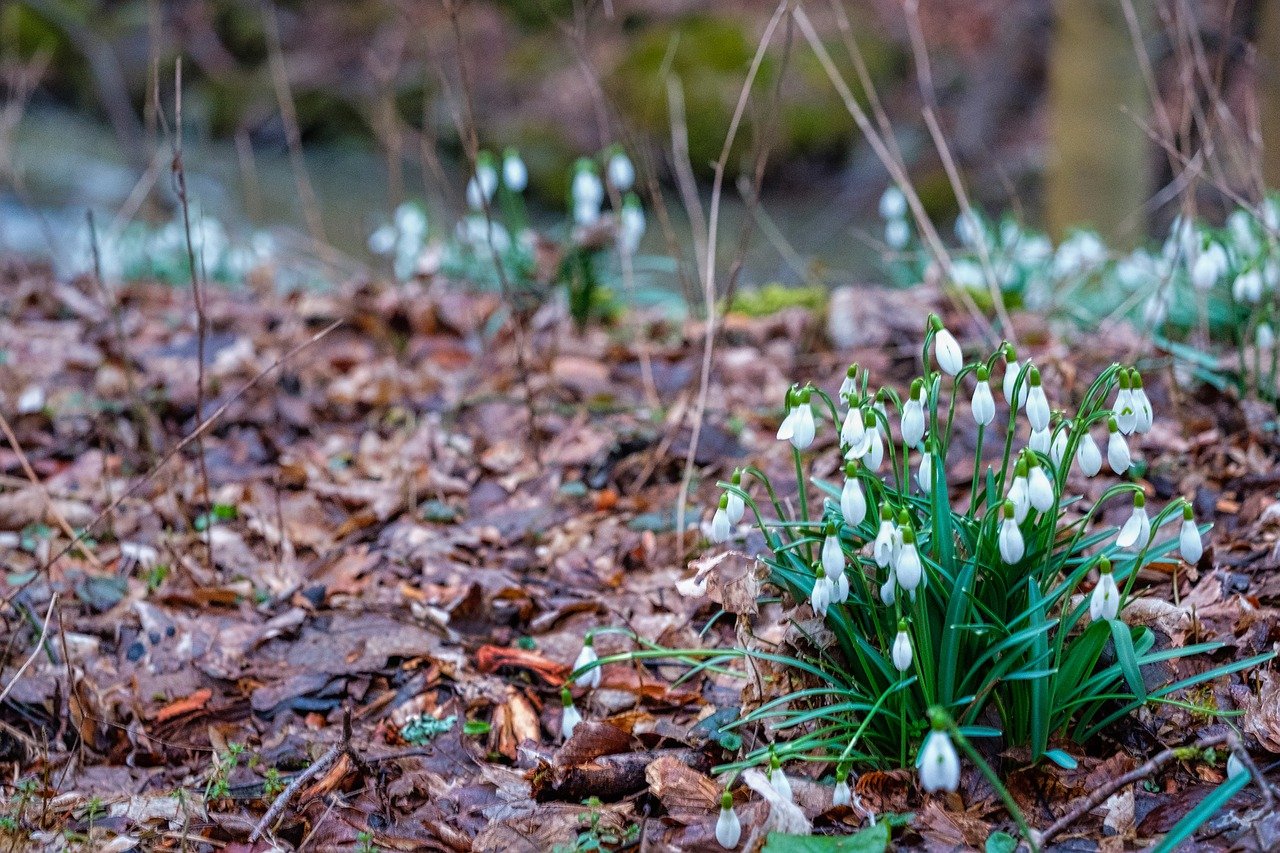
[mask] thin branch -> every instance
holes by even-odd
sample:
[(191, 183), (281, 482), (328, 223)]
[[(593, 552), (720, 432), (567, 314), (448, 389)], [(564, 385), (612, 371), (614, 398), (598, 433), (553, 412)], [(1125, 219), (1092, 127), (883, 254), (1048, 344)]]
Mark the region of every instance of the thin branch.
[(326, 772), (344, 755), (352, 759), (353, 763), (363, 764), (362, 760), (353, 751), (351, 745), (351, 714), (349, 709), (344, 709), (341, 741), (332, 747), (319, 759), (295, 777), (290, 783), (275, 799), (249, 836), (249, 843), (255, 843), (279, 819), (291, 799), (312, 779)]
[(0, 704), (4, 701), (25, 672), (39, 654), (44, 645), (53, 611), (58, 599), (58, 595), (55, 591), (51, 597), (42, 625), (40, 634), (30, 655), (17, 671), (9, 683), (0, 694)]

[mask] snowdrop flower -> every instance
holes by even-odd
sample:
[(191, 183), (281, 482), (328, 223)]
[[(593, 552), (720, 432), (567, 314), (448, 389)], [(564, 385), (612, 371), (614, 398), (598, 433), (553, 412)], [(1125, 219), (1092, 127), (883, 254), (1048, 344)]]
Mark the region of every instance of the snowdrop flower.
[[(858, 366), (855, 362), (848, 367), (838, 393), (839, 399), (849, 401), (851, 397), (857, 393), (858, 387), (857, 380)], [(851, 412), (853, 408), (851, 405)]]
[(1127, 472), (1131, 464), (1131, 457), (1129, 449), (1115, 417), (1110, 417), (1108, 423), (1109, 437), (1108, 441), (1107, 456), (1108, 463), (1115, 473), (1122, 475)]
[(1275, 346), (1275, 338), (1274, 331), (1270, 323), (1264, 321), (1258, 325), (1256, 332), (1256, 344), (1259, 349), (1269, 351)]
[(582, 722), (582, 718), (573, 703), (572, 696), (567, 686), (561, 690), (562, 708), (561, 733), (564, 740), (569, 740), (575, 728)]
[(913, 592), (921, 583), (923, 572), (921, 562), (915, 542), (914, 530), (908, 526), (901, 529), (902, 545), (894, 564), (894, 571), (898, 584), (909, 592)]
[(1002, 518), (998, 535), (998, 545), (1003, 562), (1011, 566), (1021, 561), (1025, 553), (1025, 543), (1016, 519), (1014, 506), (1011, 501), (1006, 501), (1002, 511)]
[[(592, 634), (587, 634), (584, 639), (584, 644), (582, 649), (574, 663), (573, 670), (576, 671), (597, 662), (599, 658), (594, 648)], [(597, 666), (578, 676), (575, 680), (575, 684), (579, 687), (595, 689), (599, 687), (601, 682), (601, 668)]]
[(976, 245), (981, 234), (982, 224), (976, 212), (970, 210), (961, 213), (957, 218), (954, 225), (954, 230), (958, 240), (966, 247), (972, 247)]
[(837, 771), (837, 781), (834, 787), (832, 799), (832, 806), (850, 806), (852, 803), (852, 793), (848, 781), (848, 770), (841, 766)]
[(792, 788), (789, 781), (781, 767), (781, 762), (778, 755), (771, 755), (768, 776), (770, 782), (776, 793), (787, 800), (793, 800)]
[(1116, 542), (1119, 547), (1127, 549), (1139, 550), (1147, 545), (1150, 539), (1151, 527), (1149, 518), (1145, 508), (1145, 496), (1140, 490), (1134, 493), (1133, 509), (1130, 516), (1126, 521), (1119, 532)]
[(924, 409), (927, 398), (922, 378), (917, 378), (912, 382), (909, 398), (903, 407), (901, 425), (902, 440), (909, 449), (917, 446), (923, 437), (925, 430), (925, 422)]
[(1131, 388), (1131, 380), (1127, 370), (1121, 369), (1118, 375), (1118, 381), (1119, 387), (1116, 399), (1112, 407), (1120, 432), (1125, 435), (1133, 433), (1137, 424), (1136, 406)]
[(1236, 778), (1242, 774), (1246, 774), (1249, 772), (1246, 766), (1236, 756), (1233, 751), (1227, 760), (1226, 770), (1228, 778), (1232, 779)]
[(1041, 374), (1035, 366), (1031, 366), (1029, 372), (1028, 379), (1030, 387), (1026, 401), (1026, 412), (1033, 429), (1038, 430), (1047, 429), (1050, 419), (1050, 407), (1041, 384)]
[(847, 579), (845, 575), (845, 556), (834, 524), (828, 524), (824, 541), (821, 551), (821, 560), (826, 576), (834, 582), (836, 590), (832, 600), (836, 602), (842, 602), (847, 598), (848, 590)]
[(1111, 563), (1105, 556), (1100, 559), (1100, 578), (1091, 595), (1090, 602), (1090, 618), (1094, 621), (1114, 619), (1118, 616), (1120, 592), (1112, 574)]
[(1099, 448), (1089, 432), (1085, 430), (1080, 439), (1076, 453), (1076, 462), (1083, 474), (1088, 477), (1094, 476), (1101, 470), (1102, 460)]
[(911, 641), (908, 633), (906, 620), (900, 620), (898, 624), (898, 631), (893, 644), (891, 656), (895, 668), (900, 672), (905, 673), (912, 667), (913, 651)]
[(881, 586), (880, 591), (880, 596), (882, 603), (889, 607), (894, 605), (896, 598), (896, 578), (891, 570), (886, 580)]
[(1053, 433), (1048, 453), (1054, 467), (1059, 469), (1066, 454), (1071, 426), (1071, 422), (1062, 422)]
[(906, 248), (910, 241), (911, 235), (911, 227), (905, 218), (896, 218), (885, 221), (884, 234), (885, 243), (893, 250), (900, 251)]
[(635, 254), (646, 229), (646, 219), (639, 197), (634, 193), (628, 192), (624, 199), (622, 209), (619, 215), (619, 229), (617, 239), (618, 248), (624, 255), (631, 256)]
[(934, 468), (933, 463), (934, 459), (932, 439), (926, 443), (921, 459), (917, 474), (917, 481), (922, 491), (928, 493), (932, 492)]
[(1256, 303), (1260, 301), (1263, 293), (1263, 277), (1261, 271), (1255, 267), (1244, 271), (1237, 275), (1232, 285), (1232, 295), (1237, 302), (1246, 303)]
[(730, 792), (726, 790), (721, 796), (721, 808), (716, 825), (715, 834), (718, 843), (725, 849), (733, 849), (738, 845), (741, 835), (741, 824), (733, 808), (733, 798)]
[(580, 226), (590, 226), (598, 220), (605, 193), (594, 162), (587, 158), (580, 158), (575, 165), (575, 172), (571, 186), (571, 197), (575, 223)]
[(875, 415), (868, 412), (864, 424), (867, 436), (868, 446), (863, 462), (870, 471), (877, 472), (883, 462), (884, 450), (884, 440)]
[(856, 527), (864, 522), (867, 512), (867, 504), (864, 492), (857, 475), (857, 462), (847, 462), (845, 470), (846, 478), (841, 492), (840, 503), (841, 513), (847, 526)]
[[(1014, 400), (1015, 390), (1022, 367), (1017, 360), (1015, 352), (1011, 346), (1005, 345), (1005, 370), (1002, 385), (1004, 397), (1011, 407), (1015, 406)], [(1017, 397), (1016, 408), (1020, 409), (1026, 405), (1028, 393), (1028, 385), (1025, 377), (1017, 391)]]
[(159, 552), (154, 547), (134, 542), (120, 541), (120, 550), (121, 562), (128, 565), (135, 565), (147, 570), (152, 569), (159, 560)]
[(1047, 455), (1050, 453), (1051, 440), (1049, 428), (1032, 430), (1028, 445), (1029, 449), (1035, 452)]
[(978, 366), (977, 371), (977, 384), (971, 400), (971, 413), (977, 425), (982, 426), (988, 425), (995, 418), (995, 406), (989, 380), (989, 372), (985, 366)]
[(611, 152), (606, 165), (606, 176), (611, 186), (620, 192), (624, 193), (630, 190), (634, 184), (635, 178), (635, 167), (621, 146), (616, 145), (611, 148)]
[(886, 220), (899, 219), (905, 217), (908, 211), (908, 205), (905, 195), (896, 185), (891, 185), (884, 192), (879, 201), (879, 212), (882, 219)]
[(1140, 373), (1135, 369), (1130, 369), (1130, 383), (1131, 387), (1130, 400), (1134, 410), (1135, 418), (1134, 432), (1143, 433), (1149, 432), (1153, 424), (1153, 410), (1149, 399), (1146, 393)]
[(1048, 512), (1053, 506), (1055, 496), (1053, 487), (1043, 468), (1035, 457), (1029, 457), (1028, 484), (1028, 494), (1030, 505), (1038, 511), (1042, 513)]
[[(853, 458), (860, 458), (866, 455), (870, 448), (870, 437), (867, 433), (868, 429), (866, 413), (861, 409), (856, 407), (851, 407), (847, 413), (841, 427), (840, 441), (847, 447), (847, 455)], [(870, 426), (874, 429), (874, 421)]]
[(932, 729), (922, 746), (920, 755), (919, 768), (921, 787), (928, 793), (958, 790), (960, 771), (958, 755), (948, 733), (943, 725), (935, 721)]
[(893, 556), (893, 546), (895, 530), (892, 513), (887, 505), (881, 508), (879, 529), (873, 544), (873, 559), (881, 569), (890, 566)]
[(1014, 515), (1016, 522), (1020, 524), (1026, 518), (1030, 508), (1030, 499), (1028, 477), (1028, 464), (1025, 458), (1020, 458), (1015, 465), (1015, 474), (1007, 496), (1008, 502), (1014, 506)]
[(1254, 226), (1254, 218), (1250, 212), (1242, 208), (1237, 208), (1227, 217), (1226, 224), (1231, 237), (1231, 241), (1239, 251), (1247, 255), (1256, 254), (1261, 247)]
[(935, 314), (930, 316), (930, 322), (935, 331), (934, 342), (935, 356), (941, 369), (950, 375), (954, 376), (958, 374), (963, 367), (963, 355), (960, 347), (954, 336), (943, 326), (940, 318)]
[(711, 541), (715, 544), (720, 544), (728, 540), (730, 535), (731, 525), (728, 513), (728, 493), (722, 495), (717, 509), (712, 518), (710, 536)]
[(502, 174), (504, 184), (514, 192), (519, 193), (526, 189), (528, 182), (528, 169), (515, 148), (507, 148), (504, 153)]
[[(734, 491), (726, 490), (724, 496), (726, 500), (725, 506), (727, 518), (730, 524), (737, 525), (743, 517), (745, 512), (745, 503), (741, 495)], [(736, 468), (731, 480), (733, 485), (741, 486), (741, 470)]]
[(473, 210), (482, 211), (492, 200), (498, 184), (498, 174), (495, 159), (492, 154), (486, 151), (482, 151), (477, 154), (474, 174), (468, 183), (466, 190), (467, 203)]
[(1193, 285), (1198, 289), (1203, 291), (1213, 288), (1229, 268), (1229, 260), (1225, 250), (1218, 242), (1210, 241), (1196, 255), (1191, 267), (1191, 276)]
[(816, 578), (811, 593), (810, 603), (815, 614), (824, 618), (835, 593), (834, 584), (820, 564), (816, 569)]
[(1200, 533), (1195, 523), (1193, 509), (1190, 503), (1184, 503), (1183, 508), (1183, 519), (1180, 531), (1179, 542), (1180, 554), (1185, 561), (1193, 566), (1197, 564), (1203, 554), (1203, 545)]
[(816, 429), (810, 401), (810, 392), (806, 390), (788, 391), (789, 410), (776, 435), (779, 440), (789, 440), (797, 450), (803, 450), (809, 447), (814, 440)]

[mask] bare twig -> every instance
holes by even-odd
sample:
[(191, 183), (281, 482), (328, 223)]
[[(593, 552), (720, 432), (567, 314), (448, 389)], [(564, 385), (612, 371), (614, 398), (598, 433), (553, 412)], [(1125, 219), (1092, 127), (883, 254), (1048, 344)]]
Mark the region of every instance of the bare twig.
[(1245, 748), (1241, 738), (1234, 730), (1228, 734), (1227, 743), (1232, 753), (1245, 767), (1251, 773), (1251, 778), (1263, 794), (1265, 808), (1268, 813), (1275, 813), (1277, 806), (1277, 799), (1274, 787), (1266, 778), (1251, 756)]
[(341, 741), (332, 747), (314, 763), (295, 777), (290, 783), (275, 799), (249, 836), (249, 843), (256, 842), (279, 819), (289, 802), (309, 781), (326, 772), (341, 758), (345, 755), (356, 764), (363, 764), (362, 760), (356, 755), (351, 746), (351, 716), (349, 708), (344, 710)]
[(9, 683), (0, 694), (0, 704), (4, 701), (25, 672), (39, 654), (44, 645), (52, 615), (58, 599), (58, 595), (55, 591), (51, 597), (42, 625), (40, 634), (30, 655), (17, 671)]

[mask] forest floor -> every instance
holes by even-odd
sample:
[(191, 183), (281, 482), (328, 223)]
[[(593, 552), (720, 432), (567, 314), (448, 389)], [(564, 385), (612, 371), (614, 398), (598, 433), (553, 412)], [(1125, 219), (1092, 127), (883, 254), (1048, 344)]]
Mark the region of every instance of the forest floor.
[[(89, 278), (67, 284), (10, 262), (0, 273), (0, 392), (8, 433), (0, 443), (0, 584), (6, 604), (0, 678), (0, 849), (449, 850), (539, 851), (590, 846), (712, 850), (720, 787), (707, 770), (727, 758), (714, 725), (741, 704), (737, 683), (709, 674), (677, 684), (678, 666), (606, 666), (601, 687), (577, 699), (586, 723), (562, 746), (560, 688), (591, 627), (620, 627), (670, 647), (734, 643), (734, 626), (712, 601), (676, 591), (706, 541), (696, 528), (677, 536), (675, 515), (699, 370), (701, 329), (646, 322), (636, 347), (638, 319), (579, 335), (551, 309), (530, 317), (519, 338), (497, 299), (436, 285), (364, 286), (289, 296), (209, 288), (203, 370), (190, 293), (162, 286), (127, 285), (112, 306)], [(1189, 665), (1203, 669), (1273, 648), (1280, 635), (1280, 471), (1271, 412), (1206, 391), (1189, 397), (1156, 368), (1146, 373), (1158, 420), (1140, 447), (1150, 497), (1193, 496), (1200, 519), (1215, 523), (1198, 568), (1144, 573), (1145, 606), (1128, 615), (1150, 623), (1165, 645), (1216, 638), (1224, 648)], [(785, 388), (806, 379), (834, 390), (851, 359), (898, 386), (915, 375), (928, 294), (867, 293), (866, 348), (830, 352), (817, 319), (800, 310), (763, 318), (729, 318), (719, 342), (687, 519), (705, 523), (719, 477), (753, 463), (789, 482), (790, 457), (774, 438)], [(1161, 751), (1226, 729), (1221, 717), (1161, 707), (1125, 719), (1100, 741), (1071, 749), (1079, 768), (1032, 767), (1014, 751), (991, 756), (1032, 825), (1044, 827), (1094, 791)], [(863, 772), (856, 788), (872, 811), (915, 815), (895, 831), (895, 845), (931, 849), (981, 848), (993, 828), (1013, 829), (993, 789), (970, 768), (957, 795), (923, 797), (910, 771)], [(1137, 849), (1172, 826), (1223, 779), (1222, 763), (1174, 761), (1082, 817), (1054, 842), (1060, 850)], [(1026, 316), (1017, 318), (1025, 352), (1057, 377), (1059, 399), (1072, 399), (1110, 360), (1130, 360), (1143, 348), (1135, 333), (1113, 329), (1067, 345)], [(1243, 711), (1235, 720), (1264, 770), (1280, 760), (1280, 679), (1268, 671), (1217, 680), (1193, 698), (1199, 707)], [(1249, 786), (1200, 832), (1201, 849), (1269, 849), (1278, 823), (1242, 820), (1263, 798)], [(830, 807), (830, 787), (796, 772), (796, 800), (820, 834), (850, 833), (865, 821), (857, 811)], [(745, 840), (766, 825), (767, 804), (739, 797)], [(300, 780), (269, 819), (269, 841), (249, 839), (285, 786)], [(621, 634), (598, 639), (601, 653), (629, 648)], [(759, 616), (783, 625), (791, 611), (776, 606)]]

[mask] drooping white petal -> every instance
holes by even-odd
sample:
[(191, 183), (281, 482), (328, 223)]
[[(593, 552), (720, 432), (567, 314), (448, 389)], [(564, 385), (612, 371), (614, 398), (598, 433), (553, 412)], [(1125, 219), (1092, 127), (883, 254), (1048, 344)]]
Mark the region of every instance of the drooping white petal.
[[(598, 688), (601, 682), (601, 667), (596, 667), (575, 678), (575, 684), (579, 687), (584, 687), (594, 689)], [(575, 671), (599, 660), (593, 644), (585, 644), (574, 663), (573, 670)]]
[(881, 602), (887, 606), (892, 606), (896, 599), (896, 578), (891, 572), (889, 576), (881, 586), (880, 591)]
[(906, 631), (899, 630), (892, 647), (892, 660), (896, 669), (900, 672), (905, 672), (912, 667), (913, 652), (910, 637)]
[(777, 439), (791, 441), (794, 435), (796, 423), (798, 416), (798, 408), (791, 408), (786, 415), (780, 425), (776, 435)]
[(1148, 433), (1153, 425), (1153, 409), (1144, 388), (1136, 388), (1132, 394), (1132, 400), (1134, 404), (1136, 418), (1135, 429), (1137, 433)]
[(1115, 619), (1118, 614), (1119, 606), (1119, 591), (1112, 574), (1108, 572), (1102, 574), (1091, 595), (1090, 602), (1090, 617), (1094, 621)]
[(1014, 519), (1019, 523), (1025, 520), (1029, 512), (1030, 504), (1029, 486), (1027, 478), (1019, 475), (1014, 477), (1007, 499), (1013, 503), (1015, 512)]
[(807, 449), (813, 442), (816, 432), (816, 427), (813, 415), (812, 406), (808, 403), (802, 403), (796, 408), (797, 419), (794, 426), (794, 431), (790, 441), (796, 449), (801, 450)]
[(864, 425), (864, 414), (860, 408), (851, 408), (846, 415), (842, 425), (840, 439), (842, 443), (850, 447), (852, 453), (856, 447), (855, 457), (859, 458), (867, 452), (869, 444), (866, 440), (866, 429)]
[(710, 537), (713, 543), (720, 544), (728, 540), (731, 529), (731, 524), (728, 516), (727, 509), (722, 507), (717, 509), (713, 517), (711, 525), (711, 533)]
[(903, 545), (894, 566), (895, 573), (900, 586), (909, 592), (915, 590), (920, 583), (922, 575), (922, 566), (916, 546), (913, 541)]
[(1058, 428), (1053, 435), (1050, 446), (1049, 453), (1050, 458), (1056, 468), (1060, 467), (1065, 456), (1069, 440), (1068, 432), (1071, 430), (1065, 425)]
[(1086, 432), (1082, 436), (1076, 452), (1076, 461), (1082, 473), (1089, 478), (1101, 471), (1102, 459), (1100, 451), (1096, 443), (1090, 434)]
[(903, 440), (907, 447), (914, 448), (920, 443), (925, 431), (925, 422), (923, 406), (917, 399), (910, 399), (904, 405), (901, 426)]
[(1190, 519), (1184, 519), (1181, 526), (1179, 541), (1180, 554), (1187, 563), (1194, 565), (1198, 563), (1203, 553), (1203, 545), (1200, 533), (1194, 521)]
[(833, 587), (831, 580), (825, 576), (817, 579), (812, 589), (810, 602), (813, 610), (818, 616), (825, 617), (832, 599)]
[(1009, 565), (1017, 564), (1023, 557), (1025, 552), (1025, 542), (1016, 520), (1012, 518), (1006, 518), (1001, 521), (998, 537), (998, 544), (1002, 560)]
[(573, 704), (563, 707), (562, 711), (561, 728), (561, 733), (564, 740), (568, 740), (571, 737), (574, 730), (582, 721), (581, 715)]
[(927, 792), (954, 791), (958, 788), (960, 772), (959, 759), (948, 733), (934, 729), (927, 737), (923, 745), (919, 768), (921, 786)]
[(715, 834), (718, 843), (725, 849), (732, 849), (738, 846), (741, 835), (741, 826), (740, 821), (734, 810), (730, 807), (721, 809), (716, 825)]
[(1040, 512), (1047, 512), (1052, 507), (1054, 500), (1054, 493), (1052, 485), (1043, 468), (1038, 465), (1030, 469), (1028, 477), (1028, 494), (1030, 505)]
[(1226, 769), (1228, 778), (1233, 779), (1243, 774), (1249, 773), (1247, 767), (1236, 756), (1234, 752), (1228, 758)]
[(842, 779), (836, 783), (833, 791), (832, 806), (847, 806), (852, 804), (852, 795), (847, 779)]
[(877, 565), (882, 568), (889, 566), (892, 560), (894, 526), (890, 520), (882, 520), (876, 537), (873, 544), (873, 557)]
[[(1002, 385), (1003, 394), (1007, 402), (1012, 406), (1014, 405), (1014, 390), (1021, 368), (1020, 363), (1015, 359), (1006, 364)], [(1018, 391), (1018, 398), (1016, 406), (1019, 410), (1026, 405), (1028, 391), (1028, 383), (1025, 377)]]
[(935, 355), (942, 370), (953, 376), (957, 375), (963, 367), (963, 355), (960, 347), (954, 336), (945, 327), (937, 331), (934, 338), (935, 348)]
[(846, 524), (855, 527), (861, 524), (865, 519), (867, 512), (867, 504), (860, 480), (856, 477), (846, 478), (841, 494), (841, 512)]
[(1121, 388), (1118, 393), (1113, 408), (1120, 432), (1125, 435), (1133, 433), (1137, 424), (1137, 415), (1131, 389)]
[(1046, 427), (1045, 429), (1036, 429), (1032, 431), (1028, 445), (1031, 450), (1047, 455), (1049, 453), (1051, 440), (1049, 431)]
[(884, 442), (880, 430), (876, 429), (868, 430), (869, 438), (869, 446), (868, 451), (863, 461), (867, 468), (873, 472), (877, 472), (882, 465), (884, 454)]
[(1033, 429), (1042, 430), (1048, 427), (1050, 419), (1050, 408), (1043, 387), (1039, 385), (1032, 385), (1028, 393), (1026, 404), (1026, 412)]
[(1135, 506), (1130, 516), (1126, 521), (1119, 532), (1116, 542), (1119, 547), (1129, 549), (1139, 549), (1146, 546), (1150, 537), (1150, 522), (1144, 507)]
[(824, 570), (829, 578), (834, 578), (844, 573), (845, 559), (838, 535), (826, 535), (821, 552), (821, 559)]
[(1126, 474), (1131, 464), (1131, 458), (1129, 448), (1123, 436), (1118, 431), (1110, 433), (1107, 454), (1108, 463), (1113, 471), (1117, 474)]
[(925, 451), (922, 455), (917, 474), (917, 481), (920, 487), (926, 494), (932, 491), (933, 472), (933, 457), (931, 453)]
[(727, 492), (726, 514), (730, 523), (735, 525), (740, 522), (745, 512), (745, 503), (741, 495), (734, 492)]
[(832, 603), (843, 603), (848, 600), (849, 593), (850, 589), (847, 575), (843, 570), (835, 577), (834, 587), (832, 595)]
[(789, 801), (793, 801), (792, 787), (781, 766), (771, 769), (769, 780), (771, 785), (777, 794)]
[(979, 381), (975, 389), (971, 403), (971, 409), (974, 420), (979, 425), (984, 426), (990, 423), (995, 417), (995, 405), (989, 381)]

